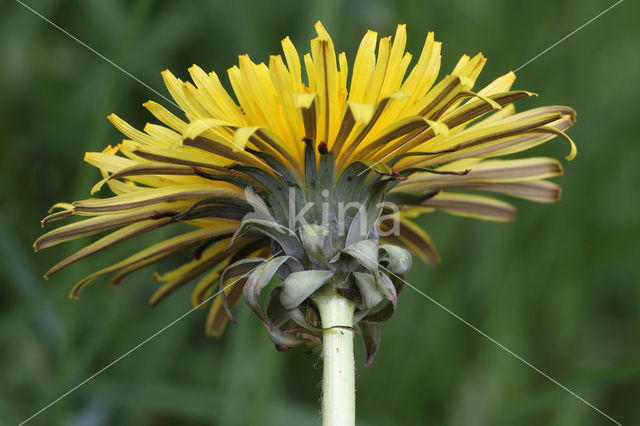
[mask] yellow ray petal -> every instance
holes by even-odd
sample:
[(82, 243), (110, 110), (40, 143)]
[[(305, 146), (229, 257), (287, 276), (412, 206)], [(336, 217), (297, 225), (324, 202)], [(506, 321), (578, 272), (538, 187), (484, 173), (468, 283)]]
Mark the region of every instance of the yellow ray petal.
[(161, 188), (151, 188), (137, 193), (121, 195), (105, 199), (90, 199), (82, 201), (77, 201), (73, 203), (74, 211), (81, 213), (81, 212), (98, 214), (127, 210), (147, 205), (170, 201), (182, 201), (203, 199), (210, 198), (231, 198), (240, 200), (244, 200), (244, 194), (242, 190), (226, 188), (216, 188), (208, 184), (196, 184), (192, 185), (187, 185), (169, 186)]
[(493, 221), (511, 221), (515, 219), (515, 207), (505, 202), (488, 197), (476, 195), (457, 193), (449, 193), (441, 192), (434, 197), (421, 203), (423, 206), (435, 208), (455, 215)]
[(370, 104), (359, 104), (349, 101), (344, 104), (342, 116), (338, 133), (330, 148), (336, 158), (340, 153), (347, 139), (352, 132), (353, 128), (357, 124), (365, 125), (371, 121), (374, 113), (374, 105)]
[(298, 93), (302, 90), (297, 83), (293, 83), (293, 79), (280, 56), (271, 56), (269, 64), (269, 72), (279, 102), (282, 108), (282, 112), (287, 124), (288, 130), (287, 135), (281, 135), (286, 144), (287, 150), (291, 152), (298, 160), (302, 158), (302, 148), (300, 142), (303, 136), (304, 129), (301, 115), (294, 102), (293, 94)]
[[(212, 268), (216, 271), (221, 272), (228, 264), (228, 257), (232, 255), (234, 251), (226, 250), (231, 238), (226, 238), (215, 243), (203, 251), (199, 258), (195, 258), (173, 270), (162, 275), (154, 275), (155, 279), (163, 284), (154, 292), (149, 301), (150, 306), (155, 306), (176, 290)], [(239, 245), (243, 242), (238, 241)]]
[(150, 111), (156, 118), (176, 131), (180, 133), (183, 132), (187, 125), (187, 123), (177, 117), (161, 105), (153, 101), (146, 101), (143, 105), (146, 109)]
[(147, 219), (160, 218), (173, 214), (177, 214), (187, 208), (191, 204), (188, 202), (177, 202), (173, 203), (157, 204), (152, 207), (144, 207), (126, 212), (109, 215), (100, 216), (87, 219), (60, 227), (49, 232), (38, 238), (34, 244), (34, 248), (36, 251), (59, 244), (66, 241), (106, 231), (114, 228), (131, 224)]
[[(498, 182), (503, 181), (537, 180), (552, 177), (560, 176), (563, 172), (561, 164), (556, 159), (541, 157), (532, 157), (532, 158), (508, 160), (492, 160), (479, 162), (470, 166), (468, 174), (461, 175), (422, 173), (416, 173), (410, 176), (406, 181), (402, 182), (398, 185), (399, 188), (421, 184), (453, 182), (484, 181)], [(444, 167), (439, 168), (440, 171), (455, 171), (464, 170), (456, 164), (452, 163)]]
[(424, 160), (420, 159), (403, 159), (397, 168), (419, 165), (423, 167), (438, 164), (469, 157), (484, 157), (491, 156), (496, 151), (509, 147), (516, 147), (529, 141), (528, 134), (544, 126), (562, 118), (562, 112), (550, 112), (523, 119), (511, 119), (519, 114), (512, 116), (502, 121), (497, 122), (492, 125), (467, 130), (437, 141), (431, 141), (423, 146), (421, 150), (434, 151), (459, 147), (455, 151), (432, 156)]
[(152, 146), (157, 145), (157, 140), (151, 136), (134, 128), (115, 114), (111, 114), (107, 117), (118, 130), (128, 137), (137, 142), (144, 145), (148, 145)]
[(380, 91), (380, 97), (385, 97), (399, 90), (404, 76), (408, 62), (403, 62), (404, 58), (407, 38), (406, 33), (406, 25), (398, 25), (391, 49), (389, 55), (388, 64)]
[(511, 71), (506, 74), (499, 77), (479, 91), (477, 95), (486, 96), (492, 95), (497, 93), (509, 91), (516, 79), (516, 75)]
[[(229, 320), (227, 315), (222, 306), (221, 298), (217, 297), (212, 301), (207, 317), (205, 325), (205, 333), (209, 336), (220, 338)], [(225, 288), (224, 292), (230, 309), (233, 309), (241, 299), (244, 286), (247, 279), (233, 278), (224, 283)], [(214, 279), (218, 278), (216, 275)]]
[(302, 80), (300, 57), (295, 47), (288, 36), (282, 40), (282, 47), (287, 63), (289, 73), (291, 80), (292, 89), (293, 93), (303, 93), (304, 87)]
[(367, 31), (360, 44), (354, 63), (349, 92), (349, 100), (355, 103), (361, 104), (366, 103), (374, 103), (372, 102), (366, 102), (365, 94), (369, 88), (369, 84), (373, 75), (375, 67), (375, 50), (377, 42), (377, 33), (372, 31)]
[(189, 119), (192, 120), (208, 116), (208, 114), (202, 106), (185, 91), (185, 83), (178, 79), (168, 70), (164, 70), (161, 74), (164, 82), (168, 90), (172, 97)]
[(399, 233), (388, 235), (389, 229), (389, 224), (384, 222), (378, 223), (378, 226), (384, 236), (381, 239), (392, 244), (399, 245), (406, 248), (410, 251), (417, 254), (427, 264), (432, 265), (439, 262), (440, 258), (428, 234), (419, 226), (402, 215), (397, 216), (399, 228)]
[(139, 221), (128, 225), (122, 228), (112, 232), (105, 236), (86, 246), (60, 262), (47, 271), (43, 278), (47, 279), (62, 269), (67, 267), (80, 260), (102, 251), (141, 234), (155, 230), (170, 223), (170, 219), (166, 218), (157, 220), (153, 219)]
[(296, 108), (300, 109), (304, 125), (304, 129), (305, 137), (315, 140), (317, 133), (317, 127), (319, 118), (318, 115), (318, 96), (313, 93), (308, 94), (294, 94), (293, 98)]
[(385, 97), (381, 96), (381, 90), (384, 80), (389, 60), (391, 45), (391, 37), (384, 37), (379, 42), (376, 60), (376, 64), (370, 81), (364, 95), (363, 103), (376, 103)]
[(194, 65), (188, 70), (193, 80), (198, 88), (202, 93), (203, 97), (203, 102), (207, 105), (209, 110), (213, 113), (213, 117), (228, 121), (237, 125), (244, 125), (244, 119), (238, 107), (222, 85), (214, 71), (207, 75), (200, 67)]
[(318, 142), (323, 142), (329, 143), (333, 138), (337, 131), (338, 121), (341, 111), (341, 105), (338, 105), (339, 79), (337, 67), (336, 55), (332, 40), (320, 22), (317, 22), (315, 26), (318, 36), (316, 39), (312, 40), (311, 45), (313, 61), (315, 66), (314, 73), (316, 77), (316, 89), (320, 102), (320, 120), (321, 126), (319, 127)]
[[(137, 182), (150, 186), (157, 187), (169, 185), (203, 183), (201, 177), (196, 177), (193, 179), (168, 179), (164, 177), (168, 175), (183, 176), (197, 176), (192, 166), (169, 164), (150, 162), (145, 162), (122, 169), (104, 178), (93, 186), (91, 190), (92, 195), (99, 191), (104, 184), (112, 180), (125, 177), (132, 178)], [(135, 178), (138, 176), (144, 176), (140, 178)]]
[(200, 229), (174, 237), (153, 245), (117, 263), (102, 269), (88, 276), (82, 280), (71, 290), (70, 297), (77, 298), (79, 291), (87, 284), (100, 276), (125, 268), (138, 264), (143, 264), (150, 259), (158, 260), (176, 253), (179, 251), (205, 240), (225, 235), (232, 235), (237, 227), (237, 222), (221, 220), (219, 226)]

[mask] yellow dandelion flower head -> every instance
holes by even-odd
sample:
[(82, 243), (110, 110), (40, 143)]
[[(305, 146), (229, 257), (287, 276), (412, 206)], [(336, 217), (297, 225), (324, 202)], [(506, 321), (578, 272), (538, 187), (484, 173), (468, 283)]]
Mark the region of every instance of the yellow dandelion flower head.
[[(377, 269), (376, 261), (400, 276), (409, 270), (412, 251), (429, 264), (439, 259), (428, 234), (412, 221), (421, 214), (439, 210), (454, 214), (498, 221), (512, 220), (516, 209), (486, 192), (550, 203), (559, 199), (559, 186), (545, 179), (562, 175), (562, 166), (556, 159), (539, 157), (496, 159), (526, 150), (559, 136), (571, 142), (570, 160), (577, 153), (574, 145), (564, 132), (575, 122), (575, 112), (567, 106), (547, 106), (516, 113), (513, 103), (534, 93), (511, 89), (516, 74), (509, 72), (478, 91), (471, 90), (486, 61), (483, 55), (463, 56), (452, 71), (440, 79), (441, 45), (430, 32), (416, 61), (406, 50), (406, 28), (399, 24), (394, 37), (378, 38), (378, 33), (368, 30), (361, 42), (350, 73), (345, 53), (336, 54), (330, 35), (318, 21), (310, 52), (301, 57), (288, 36), (282, 42), (283, 55), (270, 56), (267, 63), (254, 63), (246, 54), (227, 72), (233, 94), (226, 91), (217, 75), (193, 65), (189, 70), (191, 81), (181, 81), (169, 71), (162, 72), (163, 81), (181, 113), (176, 115), (152, 100), (143, 105), (162, 124), (148, 124), (140, 131), (112, 113), (108, 118), (126, 137), (119, 145), (86, 154), (85, 160), (99, 169), (103, 178), (92, 188), (92, 195), (106, 185), (116, 195), (58, 204), (44, 222), (75, 216), (86, 218), (48, 232), (34, 243), (37, 250), (83, 236), (107, 233), (52, 268), (47, 277), (72, 263), (147, 232), (185, 222), (192, 229), (146, 248), (81, 280), (72, 291), (74, 298), (89, 281), (110, 273), (113, 286), (138, 269), (189, 249), (195, 254), (178, 268), (155, 277), (161, 284), (150, 299), (153, 306), (177, 288), (196, 280), (192, 301), (195, 307), (211, 301), (206, 326), (207, 333), (220, 336), (234, 307), (243, 297), (267, 326), (271, 337), (281, 349), (318, 340), (320, 326), (312, 295), (329, 283), (340, 281), (334, 290), (357, 303), (356, 318), (372, 325), (388, 318), (395, 309), (398, 285), (390, 274)], [(273, 289), (268, 307), (262, 308), (258, 294), (276, 274), (285, 280)], [(363, 208), (340, 212), (339, 205), (359, 202)], [(212, 298), (220, 287), (221, 297)], [(226, 286), (233, 279), (238, 285)]]

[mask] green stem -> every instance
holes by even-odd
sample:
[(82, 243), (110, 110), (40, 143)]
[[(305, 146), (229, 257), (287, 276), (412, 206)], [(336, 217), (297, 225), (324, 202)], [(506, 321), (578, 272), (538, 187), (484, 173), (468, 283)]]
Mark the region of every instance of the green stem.
[(336, 294), (328, 285), (327, 288), (320, 291), (313, 297), (320, 314), (323, 330), (323, 351), (322, 412), (323, 426), (355, 426), (355, 387), (353, 341), (353, 331), (341, 327), (352, 327), (355, 305), (347, 299)]

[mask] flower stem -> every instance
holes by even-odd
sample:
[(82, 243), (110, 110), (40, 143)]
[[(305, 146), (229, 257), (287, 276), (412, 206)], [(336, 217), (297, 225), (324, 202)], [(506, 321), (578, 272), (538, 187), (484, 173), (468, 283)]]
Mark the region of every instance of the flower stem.
[(329, 286), (315, 294), (314, 299), (320, 314), (323, 330), (323, 351), (322, 412), (323, 426), (355, 426), (355, 384), (353, 346), (353, 331), (342, 327), (352, 327), (355, 305), (347, 299), (336, 294)]

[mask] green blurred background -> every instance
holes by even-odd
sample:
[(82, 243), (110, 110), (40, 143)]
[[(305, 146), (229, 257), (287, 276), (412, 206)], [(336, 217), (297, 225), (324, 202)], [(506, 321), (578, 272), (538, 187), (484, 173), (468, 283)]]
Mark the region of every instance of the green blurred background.
[[(578, 111), (578, 124), (569, 132), (579, 146), (579, 155), (559, 181), (564, 188), (563, 201), (552, 206), (515, 201), (520, 210), (516, 223), (496, 224), (436, 214), (424, 218), (444, 261), (433, 269), (417, 264), (409, 281), (624, 424), (640, 424), (640, 257), (639, 136), (640, 6), (628, 0), (519, 72), (516, 87), (541, 93), (540, 97), (519, 102), (519, 109), (548, 104), (569, 104)], [(66, 298), (71, 285), (81, 277), (132, 252), (132, 245), (80, 263), (45, 282), (40, 278), (47, 268), (79, 247), (75, 242), (34, 255), (30, 244), (41, 232), (39, 221), (54, 202), (85, 198), (99, 173), (82, 162), (83, 152), (100, 149), (123, 138), (104, 118), (113, 111), (139, 127), (151, 119), (140, 103), (159, 97), (13, 0), (0, 3), (0, 166), (0, 424), (17, 424), (191, 308), (188, 287), (153, 310), (145, 303), (154, 288), (149, 269), (136, 275), (116, 291), (98, 281), (84, 291), (79, 303)], [(408, 23), (408, 50), (417, 54), (429, 29), (443, 42), (443, 72), (449, 72), (461, 54), (482, 51), (489, 59), (477, 87), (523, 63), (613, 3), (593, 0), (484, 1), (466, 0), (284, 1), (74, 1), (40, 0), (28, 4), (164, 95), (160, 71), (168, 67), (184, 79), (192, 62), (222, 74), (245, 51), (258, 61), (278, 52), (280, 39), (289, 34), (301, 52), (306, 52), (316, 19), (324, 21), (336, 44), (352, 60), (361, 36), (368, 28), (391, 35), (397, 23)], [(258, 321), (241, 305), (238, 326), (230, 326), (220, 342), (203, 336), (204, 312), (194, 312), (34, 419), (33, 424), (96, 425), (319, 425), (321, 362), (316, 354), (276, 353)], [(409, 288), (402, 295), (397, 316), (383, 326), (382, 346), (373, 367), (364, 368), (360, 344), (357, 352), (358, 416), (361, 425), (605, 425), (607, 419)], [(560, 139), (536, 150), (536, 154), (560, 157), (569, 151)]]

